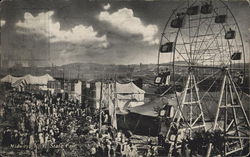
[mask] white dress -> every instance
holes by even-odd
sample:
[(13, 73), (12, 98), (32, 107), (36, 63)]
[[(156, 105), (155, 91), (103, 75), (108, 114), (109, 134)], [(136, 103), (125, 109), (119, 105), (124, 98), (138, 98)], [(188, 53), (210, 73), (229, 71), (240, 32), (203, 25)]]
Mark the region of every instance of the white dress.
[(29, 148), (32, 148), (35, 142), (34, 139), (34, 135), (30, 135), (29, 142)]
[(38, 137), (39, 135), (39, 140), (40, 144), (44, 144), (44, 140), (43, 133), (39, 133)]

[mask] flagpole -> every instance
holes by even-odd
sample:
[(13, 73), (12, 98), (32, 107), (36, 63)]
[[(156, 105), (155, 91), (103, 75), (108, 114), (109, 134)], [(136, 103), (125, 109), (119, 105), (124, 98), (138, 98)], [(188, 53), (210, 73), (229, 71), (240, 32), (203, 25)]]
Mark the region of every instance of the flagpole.
[(114, 124), (112, 124), (115, 129), (117, 129), (117, 121), (116, 112), (116, 108), (118, 104), (117, 100), (118, 102), (117, 95), (117, 89), (116, 82), (117, 80), (115, 75), (114, 89), (114, 96), (115, 100), (114, 105), (114, 110), (112, 114), (113, 114), (113, 121), (112, 119), (113, 123)]
[(102, 123), (102, 104), (101, 106), (102, 102), (102, 92), (103, 84), (103, 80), (101, 80), (101, 85), (100, 92), (100, 96), (99, 109), (99, 133), (101, 131)]

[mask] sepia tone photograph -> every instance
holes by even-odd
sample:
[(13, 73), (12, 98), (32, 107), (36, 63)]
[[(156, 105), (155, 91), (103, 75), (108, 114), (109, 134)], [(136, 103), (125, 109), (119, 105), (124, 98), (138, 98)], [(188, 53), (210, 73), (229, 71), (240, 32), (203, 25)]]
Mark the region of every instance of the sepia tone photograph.
[(250, 156), (250, 70), (250, 0), (245, 0), (0, 0), (0, 157), (246, 157)]

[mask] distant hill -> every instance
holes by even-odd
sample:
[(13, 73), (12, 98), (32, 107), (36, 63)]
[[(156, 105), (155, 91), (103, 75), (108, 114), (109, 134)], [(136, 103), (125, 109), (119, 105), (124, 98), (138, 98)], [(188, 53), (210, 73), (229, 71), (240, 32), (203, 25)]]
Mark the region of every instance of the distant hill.
[[(120, 78), (131, 79), (140, 77), (144, 78), (149, 81), (153, 80), (157, 72), (157, 64), (144, 64), (122, 65), (109, 64), (87, 63), (71, 63), (73, 64), (68, 64), (60, 66), (46, 67), (16, 67), (8, 69), (1, 70), (0, 75), (4, 76), (8, 74), (11, 74), (15, 76), (21, 76), (27, 74), (38, 75), (42, 75), (48, 73), (54, 77), (60, 78), (75, 79), (80, 79), (84, 80), (106, 78), (115, 78), (113, 77)], [(175, 64), (178, 65), (175, 70), (180, 73), (187, 71), (187, 65), (182, 61), (176, 61)], [(170, 63), (164, 63), (166, 64), (161, 64), (160, 68), (170, 67), (173, 65)], [(249, 71), (250, 63), (245, 64), (246, 69), (247, 67), (246, 74), (249, 75)], [(236, 67), (241, 65), (235, 65)]]

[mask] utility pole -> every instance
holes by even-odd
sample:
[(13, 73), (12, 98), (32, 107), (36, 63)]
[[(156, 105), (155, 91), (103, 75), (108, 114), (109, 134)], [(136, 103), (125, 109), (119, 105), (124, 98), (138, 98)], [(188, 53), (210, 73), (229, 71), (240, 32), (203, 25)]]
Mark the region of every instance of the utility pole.
[(103, 88), (103, 80), (101, 80), (100, 94), (99, 107), (99, 133), (101, 131), (102, 123), (102, 104), (101, 106), (102, 102), (102, 94), (103, 90), (102, 92)]
[(113, 90), (114, 94), (114, 99), (116, 100), (114, 100), (112, 118), (113, 118), (112, 121), (112, 126), (117, 129), (117, 121), (116, 112), (116, 108), (118, 105), (117, 90), (116, 82), (117, 83), (116, 79), (117, 80), (115, 75), (114, 88), (114, 92)]
[(3, 60), (3, 53), (1, 47), (2, 45), (1, 40), (2, 34), (2, 30), (1, 26), (2, 28), (1, 17), (0, 20), (0, 68), (3, 68), (3, 62), (2, 64)]
[(80, 65), (78, 65), (78, 76), (77, 77), (79, 81), (80, 78)]

